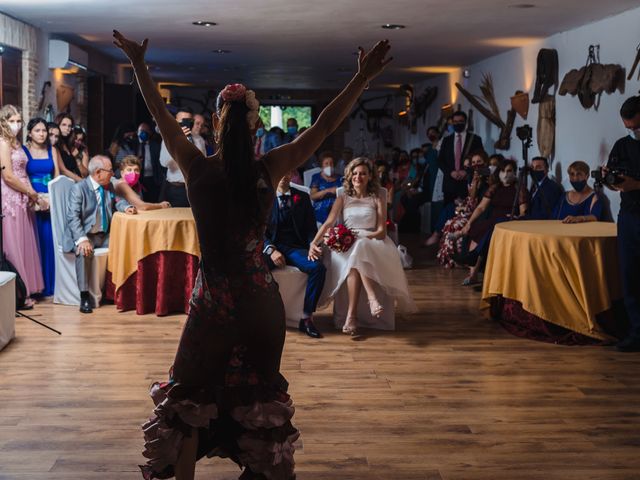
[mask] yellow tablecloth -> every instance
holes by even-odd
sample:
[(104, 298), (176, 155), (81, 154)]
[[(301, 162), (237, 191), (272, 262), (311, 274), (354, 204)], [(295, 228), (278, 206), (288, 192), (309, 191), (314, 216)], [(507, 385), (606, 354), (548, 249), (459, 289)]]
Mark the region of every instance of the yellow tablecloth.
[(180, 251), (199, 256), (200, 252), (194, 218), (190, 208), (172, 208), (140, 212), (136, 215), (129, 215), (118, 212), (113, 217), (111, 226), (107, 269), (112, 273), (112, 280), (116, 290), (136, 271), (138, 261), (151, 254), (161, 251)]
[(498, 295), (520, 302), (525, 310), (545, 320), (582, 334), (602, 340), (612, 340), (596, 323), (595, 316), (611, 308), (613, 301), (622, 298), (618, 267), (616, 231), (616, 225), (612, 223), (596, 222), (577, 224), (563, 224), (559, 221), (517, 221), (498, 224), (495, 228), (487, 261), (481, 307), (486, 308), (491, 297)]

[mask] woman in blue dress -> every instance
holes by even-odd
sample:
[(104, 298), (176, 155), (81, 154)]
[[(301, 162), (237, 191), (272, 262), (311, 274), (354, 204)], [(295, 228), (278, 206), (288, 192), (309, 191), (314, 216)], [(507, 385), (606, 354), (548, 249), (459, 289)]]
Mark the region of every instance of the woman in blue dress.
[(34, 189), (38, 193), (40, 198), (36, 205), (36, 223), (42, 269), (45, 287), (42, 292), (42, 296), (50, 296), (54, 294), (55, 272), (55, 263), (54, 248), (48, 198), (48, 182), (59, 175), (59, 159), (57, 150), (50, 146), (46, 120), (42, 118), (34, 118), (27, 124), (27, 143), (22, 147), (28, 158), (26, 170), (30, 181)]
[(320, 154), (320, 166), (323, 170), (312, 177), (310, 188), (310, 195), (311, 199), (314, 203), (315, 216), (317, 222), (321, 223), (325, 222), (336, 199), (336, 189), (342, 186), (343, 179), (336, 173), (333, 153), (327, 151)]
[(601, 199), (587, 183), (590, 170), (588, 165), (582, 161), (575, 161), (568, 168), (569, 177), (573, 190), (566, 192), (561, 198), (554, 211), (552, 218), (560, 220), (564, 223), (579, 223), (597, 221), (601, 221), (603, 212)]

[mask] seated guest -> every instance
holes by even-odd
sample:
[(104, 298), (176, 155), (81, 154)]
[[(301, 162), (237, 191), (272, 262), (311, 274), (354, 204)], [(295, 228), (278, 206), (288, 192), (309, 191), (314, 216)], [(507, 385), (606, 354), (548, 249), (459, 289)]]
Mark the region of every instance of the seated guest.
[(484, 196), (489, 187), (491, 175), (487, 165), (489, 160), (487, 154), (483, 151), (472, 153), (470, 170), (468, 172), (468, 176), (471, 180), (469, 187), (469, 194), (465, 200), (456, 209), (454, 217), (446, 222), (443, 229), (443, 238), (441, 242), (437, 257), (441, 264), (448, 268), (454, 267), (453, 255), (460, 252), (462, 245), (463, 230), (472, 214)]
[(341, 157), (336, 164), (336, 171), (338, 175), (343, 176), (346, 166), (353, 160), (354, 152), (352, 148), (346, 145), (342, 150)]
[(573, 190), (565, 193), (561, 198), (554, 210), (552, 218), (561, 220), (565, 223), (579, 223), (597, 221), (601, 220), (603, 212), (602, 201), (592, 188), (588, 186), (587, 182), (590, 172), (589, 165), (582, 161), (577, 161), (568, 166), (568, 171), (569, 177)]
[(316, 260), (322, 255), (321, 243), (325, 233), (334, 225), (340, 215), (343, 219), (344, 225), (358, 233), (352, 247), (347, 251), (342, 253), (331, 251), (330, 258), (331, 276), (332, 284), (328, 286), (329, 296), (333, 297), (346, 281), (348, 296), (348, 308), (346, 322), (343, 328), (343, 333), (354, 335), (357, 330), (357, 309), (361, 287), (363, 287), (368, 298), (371, 315), (379, 318), (384, 310), (376, 295), (376, 286), (393, 298), (399, 310), (414, 311), (415, 306), (408, 289), (407, 281), (396, 245), (387, 237), (386, 226), (386, 206), (380, 198), (378, 181), (370, 161), (363, 157), (357, 157), (345, 169), (344, 194), (338, 197), (326, 221), (318, 231), (310, 246), (309, 258)]
[(63, 236), (63, 248), (65, 252), (74, 252), (76, 256), (76, 274), (81, 297), (80, 312), (85, 313), (92, 313), (92, 307), (89, 295), (89, 282), (92, 256), (95, 247), (107, 247), (109, 240), (109, 230), (114, 209), (130, 214), (136, 214), (136, 209), (121, 198), (116, 203), (116, 196), (111, 181), (113, 174), (112, 164), (108, 157), (101, 155), (96, 155), (89, 162), (89, 176), (73, 186), (67, 206), (65, 230)]
[(310, 196), (314, 203), (315, 214), (317, 222), (324, 223), (336, 198), (336, 190), (342, 185), (342, 178), (337, 173), (334, 167), (334, 157), (331, 152), (325, 151), (320, 156), (320, 163), (322, 171), (312, 176), (310, 187)]
[(140, 183), (141, 162), (138, 156), (130, 155), (123, 158), (120, 165), (122, 174), (120, 180), (114, 178), (112, 181), (117, 196), (124, 199), (138, 210), (142, 211), (162, 209), (171, 207), (170, 203), (166, 201), (158, 203), (144, 202), (143, 198), (145, 187)]
[(547, 220), (552, 218), (553, 211), (563, 192), (562, 187), (548, 176), (549, 170), (548, 160), (544, 157), (534, 157), (531, 162), (531, 175), (533, 179), (529, 201), (529, 210), (527, 218), (533, 220)]
[[(505, 160), (498, 170), (499, 183), (492, 185), (486, 192), (480, 203), (476, 208), (461, 233), (469, 236), (470, 243), (468, 247), (469, 253), (463, 256), (453, 256), (456, 262), (471, 266), (470, 275), (464, 280), (463, 285), (470, 285), (478, 281), (478, 273), (487, 252), (493, 230), (496, 224), (510, 218), (518, 190), (516, 173), (517, 167), (516, 162), (512, 160)], [(528, 193), (526, 187), (521, 187), (517, 204), (516, 216), (522, 216), (526, 215)], [(489, 218), (483, 219), (483, 215), (491, 207)]]
[(309, 246), (317, 231), (316, 221), (313, 208), (308, 195), (304, 192), (290, 187), (291, 172), (281, 179), (278, 185), (270, 218), (265, 233), (264, 251), (270, 268), (282, 268), (287, 264), (292, 265), (308, 275), (307, 285), (304, 302), (304, 318), (299, 321), (299, 330), (314, 338), (321, 338), (322, 336), (313, 323), (312, 316), (315, 311), (324, 285), (326, 270), (321, 261), (308, 259)]

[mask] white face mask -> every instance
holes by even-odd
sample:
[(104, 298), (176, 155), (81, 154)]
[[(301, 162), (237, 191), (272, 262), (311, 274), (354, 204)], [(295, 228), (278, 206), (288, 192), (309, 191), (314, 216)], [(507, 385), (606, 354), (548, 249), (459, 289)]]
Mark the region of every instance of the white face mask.
[(328, 167), (324, 167), (322, 171), (323, 171), (324, 175), (328, 177), (332, 177), (333, 175), (333, 167), (327, 166)]
[(12, 122), (8, 124), (14, 136), (17, 136), (21, 130), (22, 128), (22, 122)]
[(499, 177), (501, 181), (504, 185), (509, 185), (513, 183), (514, 183), (515, 179), (516, 178), (514, 172), (509, 172), (503, 171), (499, 173)]
[(640, 140), (640, 128), (635, 129), (627, 128), (628, 133), (631, 138), (635, 140)]
[(491, 165), (487, 168), (489, 168), (490, 174), (492, 174), (496, 171), (497, 167), (496, 165)]

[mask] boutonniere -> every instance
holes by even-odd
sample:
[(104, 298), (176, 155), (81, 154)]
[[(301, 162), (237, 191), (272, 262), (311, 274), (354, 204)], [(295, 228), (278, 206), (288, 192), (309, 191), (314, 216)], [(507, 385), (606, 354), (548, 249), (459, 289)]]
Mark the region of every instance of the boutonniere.
[(301, 196), (298, 194), (294, 194), (293, 197), (293, 203), (296, 204), (301, 200)]

